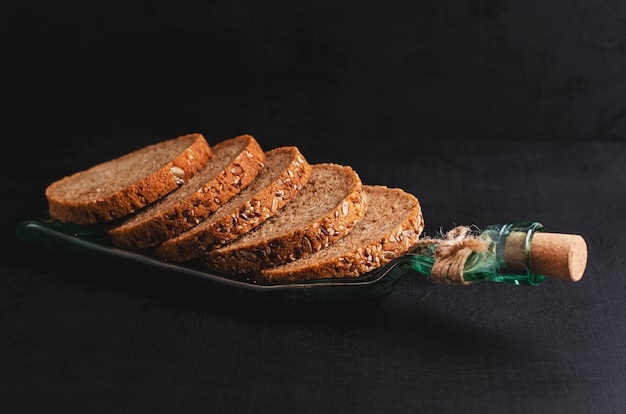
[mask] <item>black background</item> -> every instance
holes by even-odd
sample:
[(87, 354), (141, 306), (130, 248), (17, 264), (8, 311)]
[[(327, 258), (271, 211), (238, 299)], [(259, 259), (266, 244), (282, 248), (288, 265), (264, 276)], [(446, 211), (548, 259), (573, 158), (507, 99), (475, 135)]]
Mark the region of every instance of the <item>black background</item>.
[[(467, 0), (460, 1), (314, 2), (190, 1), (173, 2), (9, 2), (0, 13), (4, 154), (0, 179), (5, 190), (0, 209), (7, 246), (3, 249), (0, 292), (0, 409), (4, 412), (297, 412), (626, 413), (626, 279), (624, 214), (626, 203), (626, 2)], [(46, 207), (44, 188), (53, 180), (140, 147), (190, 132), (201, 132), (211, 144), (244, 133), (253, 134), (264, 148), (297, 144), (310, 162), (336, 162), (354, 166), (365, 183), (399, 186), (419, 196), (429, 236), (458, 224), (488, 224), (529, 219), (541, 221), (548, 230), (582, 234), (588, 242), (590, 259), (584, 279), (576, 284), (551, 280), (532, 288), (487, 283), (461, 287), (435, 284), (413, 273), (381, 304), (370, 307), (301, 309), (244, 298), (202, 283), (135, 264), (70, 255), (17, 241), (15, 224)]]
[(448, 139), (538, 140), (624, 139), (625, 7), (622, 2), (520, 1), (495, 0), (354, 2), (328, 1), (306, 2), (196, 1), (186, 0), (174, 2), (36, 2), (10, 2), (2, 16), (5, 115), (18, 132), (43, 138), (120, 135), (168, 137), (195, 130), (217, 139), (243, 131), (277, 142), (317, 142), (325, 144), (357, 140), (419, 141)]

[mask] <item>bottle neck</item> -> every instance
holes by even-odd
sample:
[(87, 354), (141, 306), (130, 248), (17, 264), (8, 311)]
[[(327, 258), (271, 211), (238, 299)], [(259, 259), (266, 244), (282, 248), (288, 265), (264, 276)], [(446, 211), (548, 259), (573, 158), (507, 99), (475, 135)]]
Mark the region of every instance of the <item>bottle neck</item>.
[(543, 232), (544, 228), (542, 224), (537, 222), (518, 222), (516, 223), (497, 224), (486, 227), (482, 232), (480, 237), (492, 243), (491, 254), (495, 255), (494, 260), (495, 261), (493, 274), (487, 279), (495, 281), (517, 284), (539, 284), (546, 278), (542, 275), (535, 274), (532, 270), (530, 263), (530, 255), (532, 239), (536, 232)]
[(465, 284), (481, 280), (486, 280), (521, 285), (535, 285), (541, 283), (546, 277), (533, 273), (530, 264), (530, 248), (533, 235), (538, 231), (543, 231), (543, 226), (536, 222), (522, 222), (516, 223), (490, 225), (477, 235), (466, 227), (458, 227), (448, 232), (445, 239), (435, 239), (427, 238), (417, 245), (406, 258), (408, 265), (418, 272), (429, 275), (435, 280), (444, 282)]

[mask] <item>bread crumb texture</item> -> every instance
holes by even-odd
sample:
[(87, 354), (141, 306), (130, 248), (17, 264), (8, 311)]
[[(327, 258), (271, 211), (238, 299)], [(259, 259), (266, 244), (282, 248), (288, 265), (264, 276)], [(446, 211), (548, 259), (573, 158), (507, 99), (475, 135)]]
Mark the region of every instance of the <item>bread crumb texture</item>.
[(256, 140), (251, 135), (243, 135), (220, 142), (212, 147), (213, 157), (206, 166), (185, 183), (161, 199), (123, 220), (107, 227), (106, 232), (115, 246), (131, 249), (146, 249), (157, 245), (197, 225), (252, 182), (264, 166), (265, 154)]
[(328, 247), (302, 258), (283, 265), (261, 270), (259, 277), (262, 281), (270, 283), (283, 283), (304, 280), (345, 277), (357, 277), (386, 264), (395, 258), (409, 251), (416, 242), (423, 230), (424, 224), (420, 203), (415, 196), (399, 188), (365, 185), (364, 188), (367, 199), (367, 212), (351, 232)]
[(313, 165), (311, 177), (294, 199), (276, 214), (257, 227), (226, 246), (210, 251), (203, 257), (205, 266), (213, 271), (230, 274), (252, 273), (259, 270), (296, 260), (327, 247), (349, 233), (365, 214), (366, 204), (361, 181), (357, 173), (351, 167), (327, 163)]
[(79, 224), (94, 224), (122, 218), (158, 200), (181, 186), (205, 166), (212, 156), (212, 151), (202, 134), (193, 133), (147, 146), (112, 160), (105, 162), (63, 178), (52, 183), (47, 187), (45, 192), (51, 217), (62, 222), (69, 222)]
[(177, 262), (187, 261), (204, 255), (211, 250), (227, 244), (254, 228), (275, 214), (296, 196), (309, 179), (312, 168), (296, 146), (287, 146), (276, 148), (266, 152), (266, 161), (264, 167), (250, 185), (223, 205), (206, 219), (187, 231), (158, 245), (151, 249), (152, 253), (159, 257)]

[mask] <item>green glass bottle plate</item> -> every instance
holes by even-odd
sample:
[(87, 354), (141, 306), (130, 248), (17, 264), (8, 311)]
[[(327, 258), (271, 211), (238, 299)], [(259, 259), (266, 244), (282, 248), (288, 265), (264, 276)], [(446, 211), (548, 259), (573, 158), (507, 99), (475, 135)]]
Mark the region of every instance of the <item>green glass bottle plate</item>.
[(248, 293), (261, 295), (291, 302), (314, 304), (346, 304), (379, 302), (390, 294), (396, 287), (404, 275), (411, 270), (409, 258), (401, 257), (382, 267), (358, 277), (327, 279), (279, 284), (260, 284), (249, 279), (209, 272), (196, 262), (175, 263), (141, 252), (122, 249), (112, 245), (98, 226), (92, 225), (77, 225), (62, 223), (51, 219), (47, 211), (41, 213), (19, 223), (16, 228), (17, 237), (23, 242), (40, 244), (55, 251), (85, 255), (111, 256), (172, 272), (173, 276), (180, 274), (196, 277), (215, 284)]

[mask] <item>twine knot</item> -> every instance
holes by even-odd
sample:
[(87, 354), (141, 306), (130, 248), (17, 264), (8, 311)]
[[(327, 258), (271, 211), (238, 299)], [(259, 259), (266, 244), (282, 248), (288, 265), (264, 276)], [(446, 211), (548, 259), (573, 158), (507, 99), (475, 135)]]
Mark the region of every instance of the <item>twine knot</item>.
[(467, 260), (473, 252), (479, 253), (487, 251), (490, 243), (479, 238), (477, 233), (472, 231), (470, 227), (466, 226), (458, 226), (447, 232), (444, 239), (440, 239), (427, 237), (418, 241), (418, 245), (438, 245), (434, 253), (435, 261), (431, 270), (431, 275), (436, 281), (443, 282), (465, 284), (464, 273), (464, 267)]

